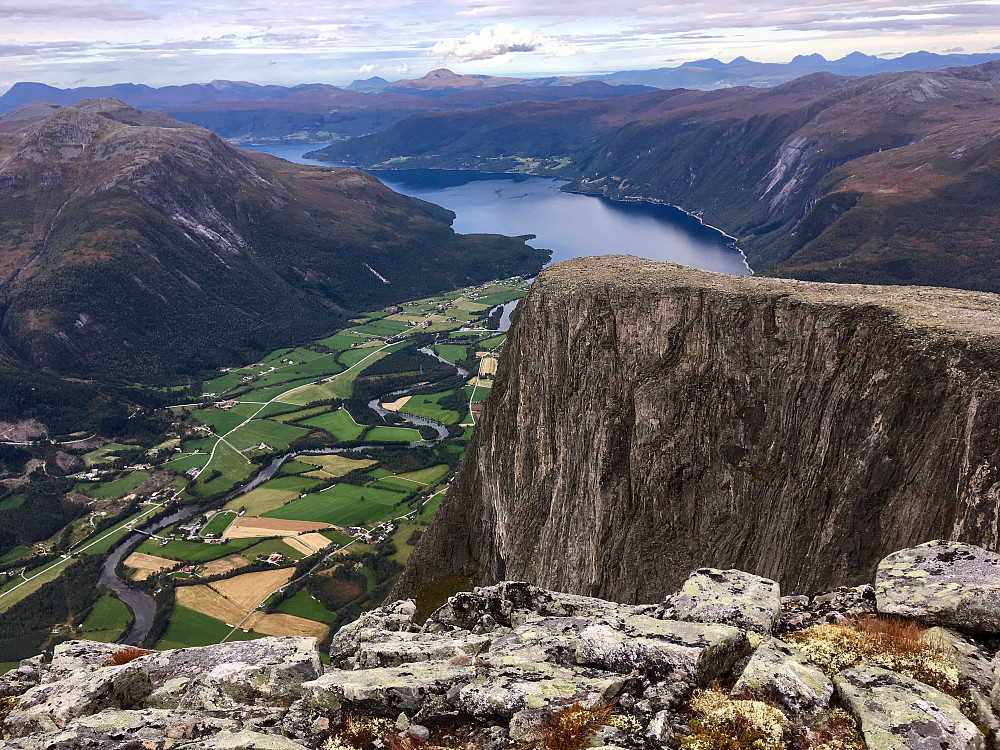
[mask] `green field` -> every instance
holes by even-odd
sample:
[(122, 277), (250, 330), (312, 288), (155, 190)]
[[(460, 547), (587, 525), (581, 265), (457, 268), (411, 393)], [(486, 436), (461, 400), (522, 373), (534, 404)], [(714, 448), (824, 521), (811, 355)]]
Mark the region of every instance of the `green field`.
[(273, 539), (266, 539), (248, 548), (242, 552), (242, 555), (252, 562), (257, 555), (268, 556), (277, 552), (292, 560), (298, 560), (306, 556), (301, 552), (294, 549), (280, 539), (275, 538)]
[(279, 612), (329, 624), (335, 621), (336, 616), (327, 610), (304, 589), (284, 601), (278, 608)]
[(233, 539), (223, 544), (211, 544), (178, 540), (172, 540), (160, 548), (158, 540), (147, 540), (138, 545), (136, 551), (181, 562), (195, 563), (206, 562), (233, 554), (239, 553), (260, 541), (252, 538), (249, 539)]
[(227, 391), (234, 388), (241, 383), (241, 378), (248, 373), (242, 370), (237, 370), (225, 374), (219, 377), (203, 383), (202, 392), (204, 394), (213, 393), (217, 395), (221, 395)]
[(367, 349), (362, 351), (367, 352), (364, 366), (355, 366), (335, 377), (332, 381), (307, 385), (280, 399), (285, 403), (304, 405), (333, 398), (349, 398), (353, 390), (353, 381), (364, 368), (387, 356), (391, 352), (408, 345), (409, 342), (404, 341), (383, 349)]
[(239, 451), (246, 450), (263, 442), (271, 448), (286, 449), (292, 441), (308, 433), (308, 430), (290, 425), (264, 419), (262, 420), (254, 420), (240, 428), (226, 437), (227, 442)]
[(338, 454), (317, 454), (315, 455), (300, 455), (299, 460), (312, 465), (326, 478), (337, 478), (357, 469), (365, 468), (376, 463), (369, 459), (356, 459), (348, 458)]
[(365, 336), (354, 335), (347, 333), (342, 334), (338, 333), (324, 339), (319, 340), (317, 343), (334, 350), (342, 351), (350, 349), (352, 344), (360, 344), (370, 339)]
[(369, 429), (365, 436), (365, 440), (375, 442), (409, 443), (420, 442), (422, 438), (416, 429), (408, 428), (400, 428), (376, 426)]
[(281, 466), (280, 473), (284, 475), (298, 475), (306, 472), (315, 470), (316, 467), (312, 465), (294, 460), (285, 461)]
[(337, 373), (344, 369), (331, 354), (318, 355), (311, 353), (311, 359), (300, 364), (280, 366), (273, 372), (260, 378), (254, 382), (255, 387), (264, 387), (277, 384), (291, 382), (305, 378), (317, 378)]
[(449, 467), (444, 464), (435, 466), (413, 472), (396, 475), (383, 475), (374, 483), (376, 486), (400, 490), (404, 492), (411, 492), (418, 489), (434, 485), (448, 473)]
[(128, 494), (145, 481), (149, 479), (149, 473), (145, 471), (136, 471), (110, 482), (85, 487), (83, 491), (92, 497), (105, 499), (122, 497)]
[(444, 492), (440, 492), (427, 501), (416, 516), (416, 519), (423, 521), (429, 521), (444, 498)]
[(82, 456), (85, 465), (89, 467), (108, 461), (125, 453), (130, 452), (139, 451), (143, 448), (133, 445), (126, 445), (119, 443), (112, 442), (87, 453)]
[(225, 506), (225, 510), (237, 510), (244, 508), (247, 514), (252, 516), (261, 514), (279, 507), (295, 499), (302, 493), (318, 485), (320, 481), (316, 479), (291, 475), (276, 478), (264, 483), (245, 494), (236, 497)]
[(15, 579), (10, 581), (2, 587), (2, 591), (11, 591), (0, 597), (0, 614), (39, 589), (47, 583), (54, 580), (71, 565), (75, 563), (75, 559), (67, 562), (61, 560), (49, 565), (39, 574), (33, 571), (29, 572), (30, 581), (19, 586), (17, 585), (24, 579)]
[(127, 607), (118, 599), (108, 594), (98, 599), (90, 613), (81, 625), (83, 632), (81, 637), (86, 640), (105, 642), (117, 641), (126, 631), (133, 619)]
[(484, 349), (493, 349), (505, 343), (506, 339), (506, 334), (500, 334), (500, 335), (478, 342), (478, 346)]
[(270, 418), (277, 422), (286, 423), (301, 420), (329, 411), (330, 407), (325, 405), (303, 409), (301, 409), (294, 405), (290, 405), (279, 402), (274, 402), (261, 414), (264, 416), (273, 409), (276, 410), (282, 409), (287, 410), (280, 414)]
[[(168, 626), (163, 637), (156, 645), (156, 649), (163, 650), (212, 645), (221, 642), (232, 629), (223, 622), (181, 606), (175, 606)], [(237, 630), (229, 640), (250, 640), (263, 637), (255, 633), (247, 633)]]
[(269, 517), (291, 520), (319, 521), (341, 526), (356, 525), (373, 521), (381, 521), (389, 515), (393, 507), (403, 499), (404, 495), (400, 493), (369, 486), (363, 487), (347, 484), (338, 484), (331, 488), (308, 496), (265, 514)]
[(451, 344), (439, 344), (434, 347), (436, 352), (443, 358), (453, 363), (461, 361), (467, 358), (467, 348), (465, 345)]
[(163, 467), (182, 474), (192, 468), (203, 468), (209, 459), (210, 453), (206, 452), (189, 455), (178, 454), (179, 458), (173, 459), (164, 463)]
[(364, 431), (364, 426), (357, 424), (346, 409), (341, 408), (336, 411), (316, 416), (302, 422), (303, 424), (323, 430), (331, 434), (340, 442), (346, 442), (358, 440)]
[(17, 494), (9, 497), (1, 501), (0, 502), (0, 510), (5, 510), (17, 508), (24, 502), (24, 495)]
[(145, 515), (149, 515), (152, 511), (148, 510), (142, 510), (124, 520), (114, 531), (107, 529), (92, 536), (95, 540), (100, 539), (94, 544), (84, 540), (73, 548), (86, 554), (101, 555), (105, 554), (116, 541), (130, 532), (126, 525), (132, 521)]
[[(241, 454), (222, 441), (218, 446), (211, 461), (200, 475), (194, 487), (196, 493), (203, 496), (230, 489), (237, 483), (248, 477), (257, 467)], [(219, 471), (223, 475), (211, 480), (207, 478), (211, 476), (212, 471)]]
[(224, 435), (255, 414), (261, 408), (261, 404), (240, 403), (227, 410), (217, 408), (195, 412), (194, 417), (211, 428), (218, 435)]
[(379, 337), (387, 337), (392, 336), (407, 330), (410, 327), (405, 323), (397, 321), (385, 320), (376, 320), (365, 324), (354, 327), (353, 330), (359, 333), (371, 335)]
[(236, 517), (236, 513), (232, 512), (223, 511), (216, 514), (208, 524), (203, 528), (201, 533), (206, 536), (211, 536), (220, 537)]
[(438, 400), (450, 394), (446, 392), (437, 394), (423, 395), (413, 395), (400, 410), (400, 412), (428, 418), (446, 424), (457, 424), (462, 415), (453, 410), (441, 408), (438, 404)]

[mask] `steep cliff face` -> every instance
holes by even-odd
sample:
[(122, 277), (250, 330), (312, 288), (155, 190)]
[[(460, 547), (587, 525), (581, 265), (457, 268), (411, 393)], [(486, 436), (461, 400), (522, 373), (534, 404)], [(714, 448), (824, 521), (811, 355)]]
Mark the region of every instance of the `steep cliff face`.
[(633, 602), (660, 598), (698, 566), (735, 567), (778, 580), (788, 594), (869, 580), (879, 559), (901, 548), (939, 536), (998, 548), (998, 450), (1000, 446), (1000, 296), (979, 293), (912, 287), (847, 286), (724, 276), (620, 255), (563, 262), (542, 273), (520, 306), (489, 401), (458, 476), (430, 530), (425, 534), (396, 593), (410, 593), (430, 578), (470, 569), (484, 582), (516, 577), (556, 590)]

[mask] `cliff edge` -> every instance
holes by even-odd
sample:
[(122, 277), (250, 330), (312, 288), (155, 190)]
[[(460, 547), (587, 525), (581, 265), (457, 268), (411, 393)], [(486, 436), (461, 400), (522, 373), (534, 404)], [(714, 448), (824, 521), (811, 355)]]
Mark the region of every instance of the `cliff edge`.
[(628, 602), (653, 601), (676, 587), (693, 567), (737, 568), (776, 579), (787, 592), (811, 592), (869, 580), (879, 560), (893, 551), (935, 538), (967, 541), (997, 550), (1000, 345), (1000, 295), (931, 288), (820, 284), (785, 280), (731, 277), (625, 256), (606, 256), (562, 262), (541, 273), (523, 302), (506, 344), (491, 394), (457, 478), (393, 594), (410, 595), (440, 576), (471, 573), (480, 584), (516, 578), (555, 590)]

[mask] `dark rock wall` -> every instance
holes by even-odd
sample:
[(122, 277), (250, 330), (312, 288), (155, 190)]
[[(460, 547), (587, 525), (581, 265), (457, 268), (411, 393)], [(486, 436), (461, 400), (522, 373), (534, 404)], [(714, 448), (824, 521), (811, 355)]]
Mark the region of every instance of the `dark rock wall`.
[(490, 398), (459, 475), (394, 593), (403, 596), (436, 576), (472, 569), (481, 582), (520, 578), (550, 589), (632, 602), (660, 600), (698, 566), (734, 567), (779, 580), (786, 594), (870, 581), (879, 559), (896, 550), (934, 538), (958, 539), (998, 549), (998, 471), (1000, 417), (1000, 296), (940, 289), (834, 285), (724, 276), (620, 256), (564, 262), (542, 273), (521, 305)]

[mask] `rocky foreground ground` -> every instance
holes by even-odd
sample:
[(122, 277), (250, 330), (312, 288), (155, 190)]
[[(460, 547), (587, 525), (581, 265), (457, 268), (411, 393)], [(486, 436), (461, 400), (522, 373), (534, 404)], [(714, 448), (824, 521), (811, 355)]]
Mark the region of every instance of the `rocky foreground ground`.
[(660, 604), (630, 605), (551, 592), (520, 582), (507, 582), (454, 596), (424, 624), (416, 624), (414, 603), (404, 600), (365, 614), (335, 636), (326, 668), (312, 638), (271, 638), (172, 651), (130, 653), (113, 644), (76, 641), (58, 645), (50, 661), (34, 656), (0, 680), (1, 747), (29, 750), (100, 748), (108, 750), (362, 748), (401, 750), (436, 747), (480, 749), (602, 747), (756, 748), (918, 748), (922, 750), (996, 747), (1000, 698), (994, 645), (1000, 632), (1000, 556), (965, 543), (932, 542), (886, 557), (872, 585), (810, 597), (781, 597), (777, 582), (734, 570), (701, 569), (692, 573), (679, 591)]

